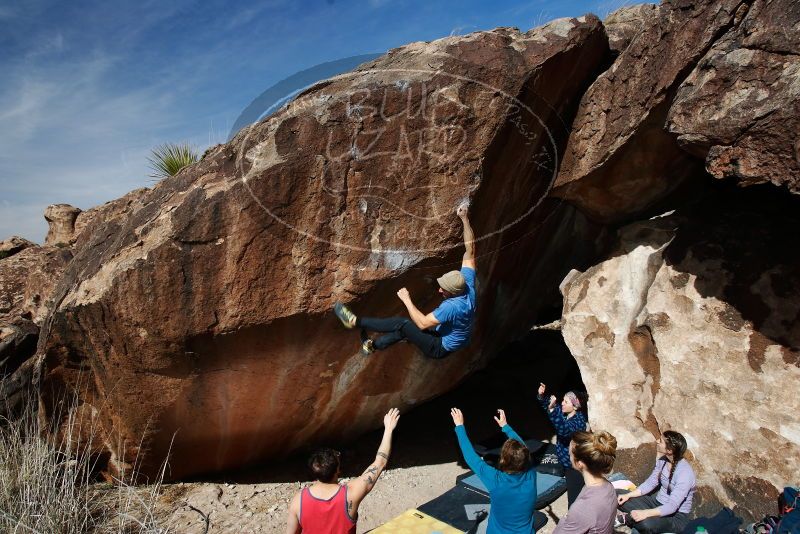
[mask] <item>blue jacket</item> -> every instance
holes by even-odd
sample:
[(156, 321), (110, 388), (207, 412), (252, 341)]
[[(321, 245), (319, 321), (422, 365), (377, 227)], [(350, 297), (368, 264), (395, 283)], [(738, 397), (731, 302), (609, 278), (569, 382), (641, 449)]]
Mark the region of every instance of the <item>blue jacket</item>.
[[(535, 502), (537, 498), (536, 471), (532, 468), (524, 473), (507, 474), (490, 466), (478, 456), (469, 440), (464, 425), (455, 428), (461, 450), (467, 465), (472, 469), (489, 491), (491, 501), (491, 505), (486, 534), (531, 534), (535, 532), (534, 523)], [(508, 438), (524, 442), (509, 425), (505, 425), (502, 429)]]
[(577, 411), (574, 416), (567, 418), (563, 413), (560, 405), (557, 404), (553, 411), (548, 410), (549, 400), (538, 396), (537, 398), (547, 414), (555, 429), (557, 438), (556, 443), (556, 451), (560, 464), (566, 468), (572, 468), (569, 456), (569, 444), (575, 432), (586, 430), (587, 424), (586, 417), (582, 411)]

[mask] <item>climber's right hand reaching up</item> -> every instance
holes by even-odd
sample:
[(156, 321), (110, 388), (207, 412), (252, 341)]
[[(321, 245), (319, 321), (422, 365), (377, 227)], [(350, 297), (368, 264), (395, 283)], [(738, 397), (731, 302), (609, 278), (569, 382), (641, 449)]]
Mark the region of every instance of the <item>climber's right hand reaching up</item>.
[(468, 216), (468, 208), (467, 204), (462, 204), (457, 208), (456, 213), (461, 220), (463, 225), (463, 235), (465, 250), (462, 261), (462, 267), (466, 267), (476, 270), (475, 255), (475, 250), (474, 235)]

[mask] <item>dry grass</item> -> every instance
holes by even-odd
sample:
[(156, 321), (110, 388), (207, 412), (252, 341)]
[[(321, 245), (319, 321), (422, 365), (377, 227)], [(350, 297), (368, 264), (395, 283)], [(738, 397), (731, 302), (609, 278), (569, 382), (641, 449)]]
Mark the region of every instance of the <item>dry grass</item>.
[[(114, 484), (96, 482), (94, 476), (96, 459), (87, 452), (91, 447), (77, 447), (77, 436), (95, 436), (94, 429), (81, 429), (74, 418), (68, 416), (65, 427), (66, 438), (56, 445), (45, 437), (34, 409), (35, 403), (29, 402), (23, 415), (15, 420), (0, 419), (0, 532), (77, 534), (82, 533), (166, 533), (167, 529), (160, 526), (155, 515), (156, 501), (160, 493), (163, 474), (156, 483), (145, 487), (135, 487), (124, 480), (115, 480)], [(132, 481), (131, 475), (123, 478)]]

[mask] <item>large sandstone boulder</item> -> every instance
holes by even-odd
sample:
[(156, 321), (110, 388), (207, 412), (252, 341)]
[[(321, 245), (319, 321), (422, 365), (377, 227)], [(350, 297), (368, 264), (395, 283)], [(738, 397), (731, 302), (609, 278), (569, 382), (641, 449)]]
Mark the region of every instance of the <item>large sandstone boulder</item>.
[(718, 178), (733, 177), (743, 185), (768, 182), (788, 187), (793, 193), (800, 193), (800, 139), (796, 136), (800, 128), (800, 3), (793, 0), (755, 0), (742, 21), (717, 41), (682, 84), (669, 113), (669, 129), (685, 149), (705, 159), (708, 172)]
[[(407, 408), (450, 389), (535, 320), (539, 309), (557, 295), (550, 292), (571, 266), (587, 259), (599, 230), (568, 204), (547, 198), (568, 133), (564, 129), (585, 89), (608, 60), (607, 38), (597, 17), (558, 20), (526, 33), (504, 28), (401, 47), (351, 73), (315, 85), (270, 117), (241, 131), (229, 144), (212, 149), (202, 161), (159, 183), (131, 205), (125, 215), (83, 231), (72, 261), (55, 295), (56, 308), (44, 325), (38, 348), (44, 359), (42, 394), (43, 413), (57, 424), (59, 400), (74, 393), (80, 398), (74, 415), (100, 432), (101, 454), (112, 473), (138, 462), (144, 474), (152, 474), (170, 453), (169, 477), (229, 468), (285, 453), (302, 446), (352, 437), (377, 424), (388, 406)], [(472, 346), (442, 361), (428, 361), (404, 343), (367, 359), (358, 355), (358, 334), (343, 329), (329, 311), (336, 300), (350, 302), (358, 312), (381, 315), (406, 313), (395, 292), (406, 285), (421, 310), (436, 306), (435, 276), (460, 264), (462, 230), (453, 210), (470, 200), (479, 256), (479, 310)]]
[(583, 212), (599, 221), (619, 222), (646, 211), (675, 191), (690, 178), (702, 175), (702, 162), (681, 149), (674, 136), (665, 130), (665, 119), (675, 93), (687, 75), (713, 44), (720, 34), (740, 20), (747, 7), (746, 0), (667, 0), (655, 8), (656, 14), (641, 17), (641, 31), (630, 38), (628, 29), (616, 41), (631, 39), (611, 67), (597, 79), (582, 98), (553, 193), (576, 204)]
[(50, 226), (45, 241), (46, 245), (60, 246), (69, 245), (73, 238), (74, 234), (75, 221), (81, 210), (68, 204), (54, 204), (48, 206), (45, 211), (44, 216)]
[(694, 208), (625, 226), (619, 233), (619, 245), (609, 258), (582, 273), (575, 271), (564, 280), (563, 337), (578, 362), (584, 382), (592, 396), (591, 427), (613, 431), (623, 451), (619, 467), (635, 477), (646, 475), (654, 460), (652, 444), (659, 431), (671, 428), (685, 434), (699, 478), (698, 513), (711, 512), (721, 501), (749, 520), (774, 512), (776, 493), (785, 485), (796, 484), (800, 465), (800, 400), (795, 393), (800, 376), (800, 253), (794, 245), (800, 236), (798, 201), (764, 189), (747, 194), (719, 193)]

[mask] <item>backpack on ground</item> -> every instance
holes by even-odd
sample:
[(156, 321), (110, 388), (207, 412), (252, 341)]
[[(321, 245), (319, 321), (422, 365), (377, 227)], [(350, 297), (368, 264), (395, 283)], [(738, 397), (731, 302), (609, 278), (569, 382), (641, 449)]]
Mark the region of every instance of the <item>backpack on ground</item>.
[(785, 487), (778, 500), (779, 510), (782, 516), (776, 530), (776, 534), (800, 534), (800, 498), (798, 495), (798, 488), (792, 487)]

